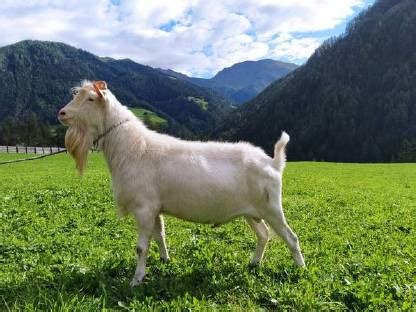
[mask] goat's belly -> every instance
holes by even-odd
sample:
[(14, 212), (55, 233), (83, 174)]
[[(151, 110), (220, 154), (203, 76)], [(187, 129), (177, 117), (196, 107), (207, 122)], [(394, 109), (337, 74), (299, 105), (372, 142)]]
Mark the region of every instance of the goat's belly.
[(162, 202), (162, 213), (164, 213), (175, 217), (189, 221), (201, 223), (216, 224), (225, 223), (239, 216), (250, 214), (250, 208), (240, 202), (226, 198), (219, 198), (214, 196), (210, 198), (206, 197), (195, 198), (195, 196), (189, 196), (189, 194), (181, 197), (176, 197)]
[(180, 170), (177, 168), (181, 162), (178, 161), (165, 167), (162, 174), (163, 178), (160, 187), (160, 200), (162, 212), (183, 219), (195, 222), (206, 223), (224, 223), (238, 216), (245, 215), (250, 206), (248, 194), (249, 192), (247, 185), (244, 171), (230, 162), (226, 161), (207, 160), (202, 158), (195, 160), (196, 164), (188, 163), (182, 165)]

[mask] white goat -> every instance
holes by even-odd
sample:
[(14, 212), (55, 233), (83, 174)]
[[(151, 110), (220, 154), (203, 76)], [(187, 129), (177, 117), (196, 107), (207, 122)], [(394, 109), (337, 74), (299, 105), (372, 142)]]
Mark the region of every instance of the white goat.
[(270, 233), (265, 222), (286, 242), (296, 263), (300, 266), (304, 266), (304, 261), (296, 235), (287, 224), (283, 213), (281, 196), (282, 182), (282, 175), (286, 160), (285, 147), (290, 137), (284, 132), (275, 146), (275, 155), (273, 159), (267, 156), (263, 150), (246, 143), (194, 142), (181, 140), (170, 136), (151, 131), (124, 106), (119, 103), (103, 81), (83, 81), (80, 87), (74, 88), (74, 99), (59, 111), (58, 118), (63, 124), (69, 127), (66, 134), (65, 143), (69, 152), (76, 161), (76, 166), (81, 174), (85, 168), (89, 149), (94, 143), (102, 150), (111, 173), (113, 190), (117, 206), (122, 214), (131, 213), (137, 221), (138, 229), (137, 255), (138, 259), (135, 274), (131, 282), (132, 286), (139, 284), (144, 278), (150, 240), (154, 237), (159, 247), (161, 259), (168, 260), (169, 256), (166, 246), (162, 213), (190, 221), (216, 225), (223, 224), (243, 215), (257, 237), (257, 246), (250, 263), (257, 264), (261, 261)]

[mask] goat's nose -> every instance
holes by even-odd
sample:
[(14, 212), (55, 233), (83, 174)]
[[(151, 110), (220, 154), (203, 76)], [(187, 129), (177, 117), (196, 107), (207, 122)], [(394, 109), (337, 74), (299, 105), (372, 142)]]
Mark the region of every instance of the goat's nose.
[(58, 114), (61, 116), (62, 116), (66, 115), (66, 113), (64, 109), (61, 109)]

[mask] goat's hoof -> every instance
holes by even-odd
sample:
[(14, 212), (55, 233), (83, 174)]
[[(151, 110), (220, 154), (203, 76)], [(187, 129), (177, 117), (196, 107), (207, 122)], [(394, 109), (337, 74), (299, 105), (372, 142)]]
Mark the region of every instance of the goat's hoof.
[(303, 255), (299, 253), (300, 254), (295, 254), (293, 257), (296, 264), (300, 267), (305, 267), (305, 263)]
[(130, 283), (130, 287), (135, 287), (140, 285), (143, 281), (143, 276), (142, 278), (138, 278), (134, 277), (131, 281)]
[(170, 257), (164, 258), (165, 257), (160, 257), (160, 261), (164, 263), (166, 263), (170, 262)]
[(302, 269), (306, 269), (307, 268), (305, 263), (301, 263), (303, 264), (299, 264), (298, 267)]
[(248, 269), (256, 269), (260, 267), (260, 263), (258, 262), (251, 261), (248, 265)]
[(130, 282), (129, 286), (130, 284), (130, 287), (134, 287), (138, 286), (141, 282), (134, 279)]

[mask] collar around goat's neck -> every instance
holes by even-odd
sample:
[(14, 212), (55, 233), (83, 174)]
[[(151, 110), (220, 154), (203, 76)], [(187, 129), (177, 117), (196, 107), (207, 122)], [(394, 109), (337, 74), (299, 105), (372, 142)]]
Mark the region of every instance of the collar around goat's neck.
[(106, 130), (96, 138), (93, 142), (94, 146), (97, 146), (98, 142), (104, 137), (112, 131), (123, 124), (129, 121), (129, 119), (127, 119), (120, 121), (120, 122), (113, 125)]

